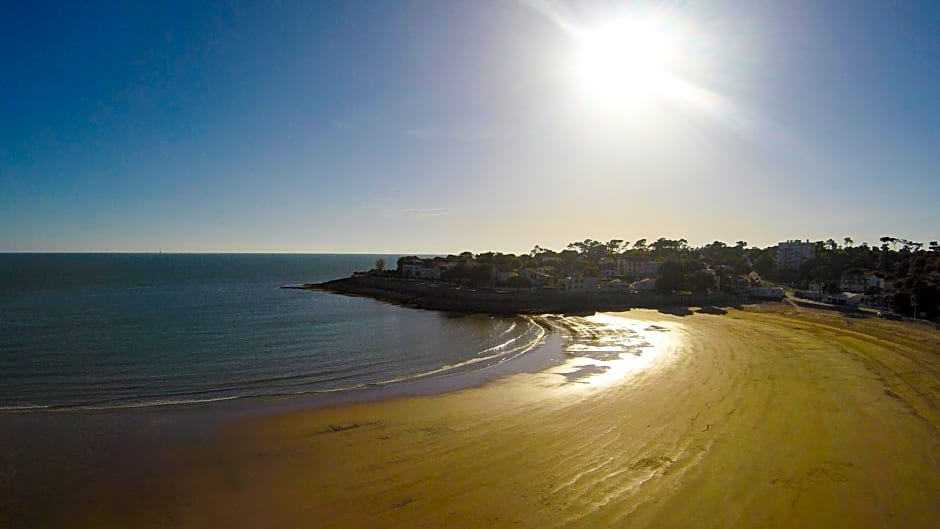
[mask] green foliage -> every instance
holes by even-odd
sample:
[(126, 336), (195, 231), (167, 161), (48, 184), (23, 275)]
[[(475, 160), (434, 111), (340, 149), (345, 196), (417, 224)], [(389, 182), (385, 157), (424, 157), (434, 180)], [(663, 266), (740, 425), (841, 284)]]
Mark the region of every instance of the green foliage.
[(705, 270), (699, 270), (687, 275), (685, 283), (688, 289), (695, 293), (703, 293), (715, 287), (715, 276)]
[(572, 242), (567, 247), (568, 250), (572, 250), (583, 256), (590, 261), (596, 262), (608, 254), (608, 245), (592, 239), (586, 239), (581, 242)]
[[(884, 277), (889, 287), (885, 292), (865, 292), (870, 295), (879, 296), (901, 313), (926, 312), (931, 319), (940, 316), (940, 244), (933, 240), (927, 245), (892, 235), (879, 238), (880, 246), (872, 246), (864, 242), (858, 245), (848, 236), (841, 247), (834, 239), (816, 242), (816, 256), (796, 270), (776, 269), (776, 246), (765, 248), (749, 247), (747, 241), (739, 240), (732, 246), (718, 240), (698, 248), (690, 248), (686, 239), (669, 239), (661, 237), (650, 243), (645, 239), (638, 239), (631, 247), (621, 239), (612, 239), (605, 243), (592, 239), (570, 243), (564, 251), (557, 252), (537, 245), (527, 254), (519, 255), (485, 252), (475, 256), (469, 252), (434, 259), (461, 263), (441, 275), (443, 280), (479, 288), (493, 285), (495, 271), (510, 273), (525, 268), (549, 267), (557, 277), (597, 276), (601, 269), (609, 269), (616, 258), (621, 256), (637, 260), (654, 260), (660, 263), (656, 290), (663, 292), (690, 290), (701, 293), (714, 285), (712, 273), (701, 271), (708, 266), (720, 277), (722, 288), (732, 287), (735, 278), (756, 271), (762, 278), (788, 284), (805, 286), (815, 282), (821, 283), (831, 292), (837, 291), (844, 275), (866, 276), (875, 271)], [(529, 286), (529, 281), (514, 274), (506, 283), (512, 286)], [(403, 258), (398, 260), (398, 271), (402, 269)], [(376, 271), (385, 268), (376, 261)], [(426, 260), (426, 266), (432, 266), (431, 260)]]
[(776, 260), (771, 252), (763, 252), (754, 263), (754, 269), (761, 277), (771, 279), (773, 278), (774, 273), (776, 266)]
[(473, 264), (468, 262), (461, 262), (460, 264), (446, 271), (441, 274), (441, 279), (445, 281), (465, 285), (474, 288), (481, 288), (491, 286), (493, 282), (493, 275), (491, 266)]
[(506, 286), (512, 288), (528, 288), (532, 286), (530, 281), (525, 277), (517, 275), (512, 275), (506, 282)]
[[(930, 318), (940, 317), (940, 247), (926, 251), (923, 243), (892, 236), (884, 236), (879, 239), (881, 245), (876, 248), (865, 243), (855, 246), (851, 238), (845, 238), (845, 245), (840, 248), (832, 239), (818, 244), (816, 257), (802, 264), (798, 271), (778, 271), (778, 279), (795, 284), (822, 283), (828, 292), (840, 291), (840, 281), (843, 277), (855, 275), (864, 276), (877, 273), (884, 277), (889, 288), (881, 293), (868, 288), (866, 294), (882, 298), (883, 302), (891, 306), (899, 313), (913, 315), (916, 302), (917, 313), (924, 312)], [(755, 262), (755, 269), (765, 265)]]
[(673, 240), (664, 238), (659, 238), (655, 242), (650, 244), (649, 247), (652, 251), (654, 257), (661, 258), (666, 258), (678, 256), (679, 254), (688, 249), (687, 241), (684, 239)]
[(612, 239), (606, 244), (607, 250), (607, 255), (610, 256), (617, 254), (623, 246), (624, 241), (619, 239)]
[(683, 290), (684, 286), (684, 275), (682, 263), (677, 260), (669, 260), (662, 263), (659, 268), (659, 276), (656, 283), (656, 290), (661, 293), (671, 293), (675, 291)]

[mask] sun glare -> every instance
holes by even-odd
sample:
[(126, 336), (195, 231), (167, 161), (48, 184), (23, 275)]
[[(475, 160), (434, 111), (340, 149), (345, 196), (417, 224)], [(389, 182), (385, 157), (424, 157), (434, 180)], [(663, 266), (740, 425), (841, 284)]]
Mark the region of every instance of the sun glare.
[(579, 78), (591, 98), (610, 103), (625, 103), (661, 94), (668, 89), (670, 66), (675, 54), (674, 38), (663, 25), (651, 20), (620, 20), (603, 26), (595, 30), (581, 33), (580, 38), (581, 47), (577, 64)]

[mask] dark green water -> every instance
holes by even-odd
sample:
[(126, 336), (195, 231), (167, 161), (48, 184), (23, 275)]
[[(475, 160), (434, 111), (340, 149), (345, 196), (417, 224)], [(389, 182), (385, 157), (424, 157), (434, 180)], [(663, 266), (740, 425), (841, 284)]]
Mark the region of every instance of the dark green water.
[(334, 391), (405, 380), (447, 371), (449, 367), (473, 369), (520, 353), (541, 337), (540, 327), (524, 319), (497, 319), (483, 316), (453, 317), (438, 313), (405, 309), (367, 299), (277, 288), (282, 285), (327, 280), (370, 268), (379, 256), (394, 264), (396, 256), (356, 255), (207, 254), (0, 254), (0, 411), (71, 408), (101, 408), (166, 405), (249, 397)]

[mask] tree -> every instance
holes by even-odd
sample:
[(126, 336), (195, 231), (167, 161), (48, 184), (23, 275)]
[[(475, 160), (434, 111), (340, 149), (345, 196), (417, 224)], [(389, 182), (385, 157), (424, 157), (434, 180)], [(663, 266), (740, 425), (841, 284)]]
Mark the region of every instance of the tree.
[(624, 242), (623, 240), (613, 239), (607, 243), (607, 253), (609, 257), (619, 252)]
[(892, 246), (892, 249), (896, 249), (896, 246), (899, 241), (899, 239), (895, 237), (889, 236), (884, 236), (879, 239), (882, 243), (882, 249), (887, 251), (887, 245), (889, 242)]
[(761, 277), (770, 278), (777, 267), (777, 261), (771, 252), (764, 252), (754, 263), (754, 271), (758, 273)]
[(380, 258), (375, 261), (374, 268), (377, 272), (381, 273), (384, 271), (385, 267), (385, 263), (384, 259)]
[(850, 237), (845, 237), (844, 240), (844, 245), (847, 247), (852, 247), (852, 246), (854, 242), (852, 238)]
[(561, 268), (564, 273), (568, 275), (576, 274), (578, 267), (578, 253), (574, 250), (568, 250), (566, 249), (559, 253)]
[(695, 293), (702, 293), (706, 292), (710, 289), (715, 287), (715, 277), (709, 272), (705, 270), (698, 270), (688, 276), (687, 283), (690, 290)]
[(634, 250), (643, 251), (647, 250), (647, 239), (639, 239), (633, 244)]
[(584, 264), (582, 268), (582, 273), (584, 277), (597, 277), (600, 275), (600, 271), (598, 265), (594, 263), (589, 263)]
[(687, 241), (684, 239), (672, 240), (663, 238), (659, 238), (648, 246), (653, 250), (654, 255), (657, 257), (667, 257), (674, 256), (687, 248)]
[(479, 265), (470, 267), (469, 282), (472, 287), (478, 288), (492, 285), (493, 277), (492, 267), (488, 266), (482, 266)]
[(506, 282), (506, 287), (517, 288), (528, 288), (532, 286), (529, 280), (525, 277), (517, 275), (512, 275), (514, 276), (510, 276)]
[(728, 264), (727, 247), (725, 243), (716, 240), (712, 243), (704, 246), (701, 253), (703, 258), (711, 265)]
[(586, 239), (583, 241), (570, 243), (567, 247), (568, 250), (576, 251), (580, 254), (585, 256), (590, 259), (596, 261), (604, 257), (607, 253), (608, 245), (592, 239)]
[(477, 254), (475, 258), (476, 263), (478, 264), (492, 266), (495, 262), (496, 255), (492, 252), (484, 252), (486, 253)]
[(656, 283), (656, 290), (661, 293), (670, 293), (678, 290), (682, 290), (683, 286), (683, 271), (682, 264), (676, 260), (667, 260), (660, 265), (659, 270), (659, 276)]

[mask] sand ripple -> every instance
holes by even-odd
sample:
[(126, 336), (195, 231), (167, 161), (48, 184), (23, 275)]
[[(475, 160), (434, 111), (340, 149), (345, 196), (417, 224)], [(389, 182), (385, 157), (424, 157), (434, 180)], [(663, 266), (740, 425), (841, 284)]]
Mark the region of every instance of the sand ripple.
[[(722, 527), (940, 527), (940, 337), (933, 328), (876, 320), (855, 320), (848, 326), (837, 315), (771, 305), (680, 317), (648, 311), (555, 319), (554, 324), (570, 337), (567, 363), (544, 373), (516, 375), (481, 388), (448, 394), (302, 412), (235, 423), (210, 445), (184, 450), (137, 492), (156, 501), (123, 502), (121, 509), (72, 510), (65, 519), (73, 525), (155, 527), (168, 519), (186, 527)], [(89, 505), (108, 505), (108, 487), (84, 492)], [(55, 516), (47, 513), (30, 520), (48, 521)]]

